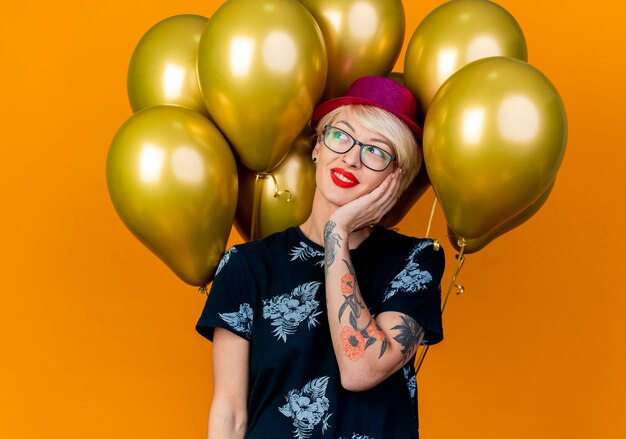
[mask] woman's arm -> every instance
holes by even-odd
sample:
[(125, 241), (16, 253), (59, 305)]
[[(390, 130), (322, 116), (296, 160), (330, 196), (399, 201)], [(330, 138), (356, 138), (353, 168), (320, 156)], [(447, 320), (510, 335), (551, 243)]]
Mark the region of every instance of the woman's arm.
[(409, 361), (417, 349), (425, 332), (414, 319), (405, 314), (397, 312), (384, 312), (373, 319), (361, 295), (349, 252), (348, 242), (351, 232), (372, 223), (377, 223), (394, 204), (398, 197), (400, 171), (395, 171), (374, 191), (336, 210), (325, 226), (324, 235), (326, 292), (328, 316), (332, 340), (341, 375), (342, 384), (346, 389), (356, 391), (369, 389), (384, 380)]
[(422, 327), (410, 316), (397, 312), (383, 312), (374, 319), (371, 315), (361, 295), (347, 245), (340, 244), (347, 241), (346, 232), (339, 230), (334, 222), (328, 221), (326, 231), (330, 239), (325, 241), (327, 245), (324, 252), (334, 254), (334, 261), (326, 261), (326, 292), (328, 315), (332, 341), (339, 367), (343, 388), (354, 391), (366, 390), (381, 382), (407, 363), (414, 354), (424, 335)]
[(247, 413), (249, 342), (225, 329), (215, 328), (213, 340), (213, 377), (214, 393), (209, 416), (208, 439), (239, 439), (244, 437), (247, 427)]

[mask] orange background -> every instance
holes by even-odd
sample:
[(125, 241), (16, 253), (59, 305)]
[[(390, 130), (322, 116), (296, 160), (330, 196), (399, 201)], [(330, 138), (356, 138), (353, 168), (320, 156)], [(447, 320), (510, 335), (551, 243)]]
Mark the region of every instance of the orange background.
[[(131, 112), (126, 96), (126, 70), (132, 51), (144, 32), (163, 18), (186, 12), (209, 17), (221, 2), (112, 0), (101, 2), (67, 0), (55, 2), (12, 2), (5, 6), (0, 28), (2, 157), (0, 161), (2, 269), (0, 304), (0, 438), (204, 438), (211, 392), (210, 345), (193, 331), (205, 298), (181, 282), (125, 229), (109, 201), (105, 180), (105, 158), (114, 133)], [(624, 221), (624, 101), (625, 6), (617, 1), (546, 0), (531, 4), (521, 0), (503, 0), (499, 3), (515, 16), (528, 38), (529, 62), (545, 73), (559, 89), (568, 111), (570, 136), (567, 151), (551, 198), (532, 220), (468, 258), (459, 280), (466, 288), (466, 294), (452, 297), (445, 314), (446, 342), (431, 350), (419, 377), (422, 432), (423, 438), (626, 438), (626, 327), (621, 232)], [(400, 226), (404, 233), (424, 235), (433, 195), (429, 191)], [(441, 1), (406, 1), (407, 42), (419, 21)], [(444, 215), (438, 209), (432, 237), (445, 235)], [(449, 268), (453, 263), (453, 251), (447, 246)]]

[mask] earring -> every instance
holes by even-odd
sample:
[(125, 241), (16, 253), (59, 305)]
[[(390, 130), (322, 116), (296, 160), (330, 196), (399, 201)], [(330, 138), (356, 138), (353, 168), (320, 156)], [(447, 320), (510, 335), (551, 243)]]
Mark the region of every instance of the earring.
[(317, 157), (312, 157), (313, 162), (316, 162), (317, 161)]

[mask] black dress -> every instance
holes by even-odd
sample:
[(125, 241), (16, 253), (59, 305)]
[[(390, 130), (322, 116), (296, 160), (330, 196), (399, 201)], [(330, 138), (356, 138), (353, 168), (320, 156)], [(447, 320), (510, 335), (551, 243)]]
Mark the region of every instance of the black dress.
[[(212, 340), (214, 327), (224, 328), (250, 341), (248, 417), (247, 438), (278, 439), (284, 438), (371, 439), (414, 439), (418, 437), (416, 381), (412, 360), (380, 384), (367, 391), (353, 392), (343, 389), (329, 331), (324, 287), (323, 248), (306, 237), (297, 226), (264, 239), (235, 246), (228, 250), (220, 263), (204, 309), (197, 325), (200, 334)], [(408, 237), (376, 226), (369, 237), (350, 253), (360, 290), (364, 300), (373, 316), (386, 311), (397, 311), (412, 316), (425, 330), (424, 344), (433, 344), (442, 340), (440, 282), (445, 262), (442, 248), (436, 251), (431, 240)], [(356, 336), (353, 349), (365, 349), (365, 343)]]

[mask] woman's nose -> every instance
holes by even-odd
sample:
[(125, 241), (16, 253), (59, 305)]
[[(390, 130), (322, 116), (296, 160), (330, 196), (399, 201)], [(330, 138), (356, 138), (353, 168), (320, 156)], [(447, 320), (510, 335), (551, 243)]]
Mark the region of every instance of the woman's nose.
[(347, 166), (355, 168), (359, 167), (361, 163), (360, 160), (360, 146), (356, 143), (349, 151), (344, 154), (342, 159)]

